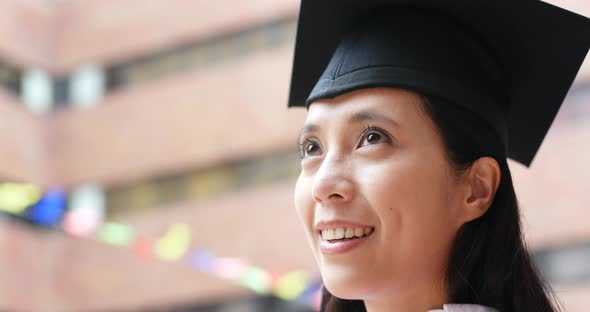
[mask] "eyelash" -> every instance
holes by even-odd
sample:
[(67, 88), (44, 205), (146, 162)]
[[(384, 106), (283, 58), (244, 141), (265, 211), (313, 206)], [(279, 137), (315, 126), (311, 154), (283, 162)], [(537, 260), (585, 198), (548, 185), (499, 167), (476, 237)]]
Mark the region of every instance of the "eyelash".
[(307, 147), (308, 142), (310, 145), (311, 143), (316, 144), (318, 143), (308, 138), (302, 141), (304, 142), (299, 142), (297, 143), (297, 147), (299, 154), (299, 155), (302, 160), (305, 156), (305, 152)]
[(361, 141), (358, 143), (361, 144), (368, 134), (373, 133), (377, 133), (382, 136), (389, 142), (393, 141), (392, 140), (390, 135), (384, 130), (376, 126), (368, 125), (367, 126), (363, 132), (363, 134), (361, 136)]
[[(367, 125), (361, 136), (364, 139), (369, 133), (374, 132), (375, 132), (383, 136), (389, 141), (391, 141), (391, 136), (387, 135), (385, 131), (378, 127), (371, 125)], [(299, 142), (297, 143), (297, 147), (299, 154), (301, 158), (304, 158), (308, 142), (310, 144), (318, 144), (318, 143), (308, 138), (307, 138), (302, 141), (304, 142)]]

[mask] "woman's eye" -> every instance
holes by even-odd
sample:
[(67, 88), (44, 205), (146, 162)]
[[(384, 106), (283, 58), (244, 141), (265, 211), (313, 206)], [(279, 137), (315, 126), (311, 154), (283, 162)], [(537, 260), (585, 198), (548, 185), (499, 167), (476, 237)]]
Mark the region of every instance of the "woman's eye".
[(378, 144), (388, 142), (389, 140), (386, 136), (378, 132), (372, 131), (373, 132), (368, 132), (364, 137), (361, 143), (361, 146)]
[(305, 142), (301, 144), (301, 157), (312, 156), (317, 156), (321, 154), (321, 149), (318, 143), (310, 140), (306, 140)]

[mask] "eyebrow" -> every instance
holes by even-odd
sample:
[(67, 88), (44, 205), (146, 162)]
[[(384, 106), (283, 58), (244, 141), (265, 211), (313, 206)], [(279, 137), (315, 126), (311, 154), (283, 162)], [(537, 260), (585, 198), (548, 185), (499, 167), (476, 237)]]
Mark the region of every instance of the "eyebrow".
[(298, 141), (301, 141), (301, 137), (305, 134), (311, 132), (319, 131), (320, 127), (314, 124), (305, 124), (299, 132)]
[[(400, 127), (399, 123), (395, 120), (391, 118), (384, 115), (369, 111), (361, 111), (355, 113), (351, 115), (348, 121), (350, 123), (358, 123), (364, 121), (374, 120), (388, 123), (397, 128)], [(321, 128), (315, 124), (305, 124), (302, 128), (299, 133), (299, 142), (301, 137), (306, 133), (318, 131)]]
[(401, 127), (400, 126), (399, 123), (395, 120), (389, 117), (374, 112), (366, 111), (361, 111), (352, 115), (350, 119), (349, 118), (349, 122), (356, 123), (363, 121), (371, 120), (375, 120), (384, 122), (388, 123), (397, 128)]

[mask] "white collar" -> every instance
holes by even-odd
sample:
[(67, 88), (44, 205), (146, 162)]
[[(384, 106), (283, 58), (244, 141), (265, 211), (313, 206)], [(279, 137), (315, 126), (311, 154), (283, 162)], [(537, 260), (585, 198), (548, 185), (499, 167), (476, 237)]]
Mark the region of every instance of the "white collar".
[(426, 311), (429, 312), (498, 312), (497, 310), (492, 308), (480, 305), (470, 304), (444, 304), (442, 309), (432, 310)]

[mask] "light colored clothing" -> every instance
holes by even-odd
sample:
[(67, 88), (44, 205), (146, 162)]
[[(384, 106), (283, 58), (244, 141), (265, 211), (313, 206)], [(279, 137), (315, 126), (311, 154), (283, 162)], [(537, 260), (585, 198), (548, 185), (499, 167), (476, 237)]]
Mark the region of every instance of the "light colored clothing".
[(496, 309), (480, 305), (470, 304), (445, 304), (442, 309), (432, 310), (427, 311), (429, 312), (498, 312)]

